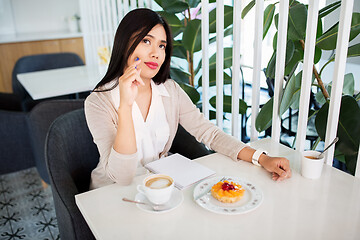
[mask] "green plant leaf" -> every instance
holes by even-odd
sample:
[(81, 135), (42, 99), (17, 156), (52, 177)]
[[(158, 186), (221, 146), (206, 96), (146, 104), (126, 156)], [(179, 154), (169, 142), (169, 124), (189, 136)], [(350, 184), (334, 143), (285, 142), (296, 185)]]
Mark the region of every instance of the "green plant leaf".
[[(209, 84), (210, 88), (212, 86), (216, 86), (216, 69), (213, 69), (209, 71)], [(232, 84), (232, 79), (225, 71), (223, 76), (224, 80), (223, 84)], [(202, 86), (202, 76), (200, 76), (198, 83), (199, 86)]]
[(180, 83), (184, 83), (189, 84), (189, 78), (190, 74), (181, 69), (177, 68), (170, 67), (170, 75), (171, 79), (173, 79)]
[[(223, 111), (227, 113), (231, 113), (232, 100), (232, 96), (224, 95), (223, 102)], [(241, 99), (239, 99), (239, 114), (245, 114), (248, 107), (246, 103)], [(212, 107), (216, 108), (216, 96), (213, 96), (209, 101)]]
[[(319, 38), (317, 39), (316, 44), (318, 47), (324, 50), (332, 50), (336, 48), (337, 37), (338, 33), (338, 24), (340, 23), (337, 23), (334, 25)], [(354, 12), (352, 16), (352, 20), (351, 24), (349, 42), (357, 36), (360, 32), (360, 13)]]
[(314, 56), (315, 54), (314, 59), (314, 64), (318, 63), (320, 60), (322, 55), (322, 51), (319, 47), (315, 46), (315, 51)]
[(195, 88), (188, 84), (182, 83), (180, 82), (179, 84), (182, 89), (186, 92), (194, 104), (196, 104), (200, 99), (200, 95), (199, 93)]
[[(232, 48), (224, 48), (224, 69), (226, 69), (232, 66)], [(216, 69), (216, 53), (212, 55), (209, 60), (209, 70)]]
[(287, 111), (291, 104), (292, 104), (296, 101), (299, 101), (297, 94), (300, 90), (301, 84), (302, 71), (296, 75), (296, 77), (294, 73), (292, 76), (288, 81), (285, 87), (281, 101), (280, 106), (280, 116), (281, 116)]
[(354, 77), (352, 73), (349, 73), (344, 76), (344, 80), (343, 91), (342, 91), (344, 95), (348, 95), (353, 96), (354, 94)]
[[(268, 65), (266, 69), (266, 76), (270, 78), (275, 78), (275, 73), (276, 55), (276, 51), (274, 51), (273, 54), (268, 63)], [(285, 68), (287, 63), (288, 64), (289, 64), (294, 55), (295, 51), (295, 46), (293, 41), (289, 40), (287, 43), (285, 61)]]
[(177, 0), (161, 0), (161, 5), (164, 10), (169, 13), (179, 13), (184, 11), (188, 9), (189, 7), (189, 5), (185, 2)]
[(294, 69), (295, 68), (297, 67), (298, 63), (302, 61), (303, 57), (301, 53), (296, 49), (295, 49), (292, 57), (288, 63), (286, 64), (285, 69), (285, 76), (289, 75)]
[(275, 11), (275, 4), (269, 4), (266, 8), (264, 12), (263, 27), (263, 39), (264, 39), (272, 23), (273, 18)]
[(173, 42), (173, 49), (172, 56), (177, 57), (183, 59), (187, 59), (187, 56), (186, 49), (184, 48), (182, 43), (181, 40), (177, 40)]
[(188, 3), (190, 8), (194, 8), (198, 6), (201, 1), (202, 0), (188, 0)]
[(257, 117), (256, 116), (255, 126), (257, 131), (260, 132), (264, 131), (270, 127), (272, 123), (272, 116), (273, 100), (273, 96), (260, 110), (260, 111)]
[(288, 31), (287, 35), (289, 39), (294, 40), (305, 40), (306, 27), (307, 15), (307, 9), (305, 5), (300, 3), (296, 1), (294, 1), (290, 7), (289, 12), (288, 27)]
[(201, 49), (201, 20), (197, 19), (196, 19), (189, 21), (184, 31), (183, 35), (182, 42), (186, 50), (187, 50), (191, 53), (193, 53)]
[(255, 5), (255, 0), (252, 0), (243, 10), (241, 14), (241, 18), (243, 19), (247, 14)]
[(317, 17), (322, 18), (326, 16), (330, 13), (337, 9), (337, 8), (341, 6), (341, 1), (336, 1), (338, 2), (335, 2), (326, 6), (319, 11), (319, 16)]
[[(224, 48), (224, 69), (228, 68), (232, 66), (232, 48)], [(216, 69), (216, 53), (212, 55), (209, 60), (209, 69), (210, 71), (214, 69)], [(202, 66), (202, 60), (200, 60), (198, 64), (196, 69), (195, 70), (195, 74), (196, 74), (201, 70)]]
[[(224, 8), (224, 29), (225, 29), (233, 23), (233, 7), (225, 5)], [(214, 8), (209, 14), (209, 33), (216, 33), (216, 8)]]
[[(233, 34), (233, 30), (232, 26), (228, 27), (224, 32), (224, 38)], [(215, 43), (216, 41), (216, 36), (211, 38), (210, 37), (209, 44)]]
[(347, 55), (348, 59), (350, 57), (356, 57), (360, 56), (360, 43), (356, 44), (352, 46), (351, 45), (348, 49), (348, 53)]
[(173, 37), (176, 37), (181, 31), (183, 27), (184, 27), (182, 23), (176, 15), (174, 14), (163, 11), (160, 11), (156, 13), (160, 14), (160, 15), (165, 19), (171, 28), (171, 30)]
[[(351, 96), (346, 95), (342, 97), (340, 111), (338, 127), (337, 136), (340, 138), (335, 148), (344, 154), (346, 160), (346, 156), (350, 157), (356, 155), (358, 151), (360, 139), (360, 108), (357, 103), (355, 99)], [(329, 107), (329, 102), (326, 102), (319, 111), (316, 117), (315, 122), (316, 129), (320, 137), (324, 140), (325, 136), (327, 122), (327, 118)]]
[(317, 28), (316, 38), (319, 38), (323, 33), (323, 26), (321, 18), (319, 18)]

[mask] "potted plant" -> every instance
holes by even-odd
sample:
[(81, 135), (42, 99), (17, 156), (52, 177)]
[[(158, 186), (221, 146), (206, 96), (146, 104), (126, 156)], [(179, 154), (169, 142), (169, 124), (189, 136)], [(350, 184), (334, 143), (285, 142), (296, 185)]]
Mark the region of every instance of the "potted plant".
[[(299, 103), (301, 84), (301, 77), (302, 71), (296, 72), (299, 63), (303, 61), (306, 28), (307, 12), (307, 5), (294, 0), (290, 0), (289, 7), (289, 20), (287, 36), (287, 41), (285, 67), (285, 85), (280, 105), (280, 114), (282, 115), (290, 108), (296, 111), (299, 107)], [(360, 137), (360, 93), (355, 94), (354, 87), (354, 78), (352, 74), (345, 75), (343, 93), (341, 104), (337, 136), (339, 137), (339, 141), (336, 146), (335, 157), (340, 161), (345, 163), (348, 171), (354, 176), (359, 147)], [(323, 18), (341, 6), (340, 0), (325, 7), (319, 11), (313, 73), (313, 85), (318, 89), (315, 100), (320, 107), (319, 109), (311, 109), (309, 112), (309, 119), (315, 118), (315, 125), (318, 136), (318, 141), (325, 139), (325, 135), (331, 88), (331, 82), (325, 86), (321, 78), (323, 72), (330, 62), (334, 61), (335, 55), (331, 56), (327, 63), (322, 66), (319, 72), (314, 65), (319, 62), (323, 52), (329, 50), (334, 50), (336, 46), (338, 28), (339, 22), (335, 23), (332, 27), (324, 32), (322, 28)], [(348, 53), (347, 58), (360, 56), (360, 44), (352, 44), (352, 40), (360, 33), (360, 13), (354, 12), (352, 16)], [(258, 115), (256, 121), (256, 129), (260, 132), (268, 129), (271, 125), (273, 100), (271, 99), (263, 106)], [(271, 24), (275, 23), (276, 29), (278, 22), (278, 14), (274, 14), (278, 2), (269, 4), (264, 11), (264, 32), (263, 37), (265, 37)], [(274, 35), (273, 54), (268, 63), (266, 70), (266, 77), (270, 79), (274, 79), (275, 73), (276, 51), (277, 33)], [(255, 0), (253, 0), (243, 9), (242, 16), (244, 18), (255, 4)]]

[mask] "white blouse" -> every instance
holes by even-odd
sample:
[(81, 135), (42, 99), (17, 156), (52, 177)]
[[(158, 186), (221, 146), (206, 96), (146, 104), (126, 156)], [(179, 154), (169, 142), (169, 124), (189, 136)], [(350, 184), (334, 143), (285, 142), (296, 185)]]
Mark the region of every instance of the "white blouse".
[[(143, 166), (152, 161), (159, 159), (160, 154), (164, 149), (170, 135), (170, 130), (161, 96), (169, 96), (168, 92), (163, 84), (156, 85), (151, 79), (151, 87), (152, 91), (151, 102), (148, 114), (145, 121), (138, 106), (135, 101), (132, 107), (132, 116), (134, 125), (138, 155), (138, 160), (139, 164), (137, 174), (135, 175), (143, 174), (145, 170), (144, 170)], [(112, 91), (112, 99), (117, 110), (119, 108), (120, 99), (119, 90)]]

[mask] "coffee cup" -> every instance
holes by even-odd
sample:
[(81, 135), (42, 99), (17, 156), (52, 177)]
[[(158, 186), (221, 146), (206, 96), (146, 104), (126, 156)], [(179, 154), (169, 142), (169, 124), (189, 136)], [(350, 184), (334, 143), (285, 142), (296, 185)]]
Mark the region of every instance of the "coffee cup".
[(308, 150), (310, 151), (306, 151), (302, 152), (302, 159), (301, 163), (302, 163), (301, 169), (301, 173), (303, 177), (310, 179), (316, 179), (320, 178), (322, 171), (324, 163), (324, 156), (320, 157), (319, 159), (320, 152), (316, 151)]
[(163, 204), (169, 201), (174, 187), (174, 180), (169, 176), (162, 174), (155, 174), (150, 176), (149, 176), (144, 179), (142, 185), (137, 185), (137, 189), (140, 193), (144, 194), (151, 203), (159, 205), (159, 204)]

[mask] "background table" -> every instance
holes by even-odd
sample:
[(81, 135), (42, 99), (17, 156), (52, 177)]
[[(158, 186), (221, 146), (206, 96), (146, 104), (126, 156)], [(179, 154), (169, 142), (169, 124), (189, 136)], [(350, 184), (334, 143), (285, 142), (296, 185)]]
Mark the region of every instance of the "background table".
[(99, 68), (95, 66), (77, 66), (73, 67), (57, 69), (41, 71), (19, 74), (17, 76), (20, 82), (34, 100), (64, 95), (94, 90), (93, 89), (103, 76), (104, 75), (99, 73)]
[(292, 178), (281, 182), (271, 181), (271, 174), (265, 171), (264, 169), (243, 161), (236, 162), (220, 154), (213, 154), (197, 159), (198, 162), (216, 171), (218, 175), (235, 176), (243, 178), (255, 184), (262, 189), (264, 196), (263, 203), (255, 210), (246, 214), (234, 215), (222, 215), (210, 212), (198, 205), (193, 199), (193, 186), (183, 191), (184, 201), (179, 207), (168, 213), (158, 214), (145, 212), (139, 209), (136, 205), (121, 201), (123, 197), (134, 199), (137, 192), (136, 187), (145, 176), (136, 177), (130, 186), (122, 186), (114, 184), (75, 196), (77, 204), (97, 239), (218, 239), (342, 239), (360, 239), (360, 180), (327, 165), (324, 166), (322, 177), (316, 181), (303, 178), (300, 174), (300, 153), (268, 139), (264, 139), (250, 144), (255, 148), (261, 148), (269, 151), (270, 155), (285, 156), (290, 160), (293, 173)]

